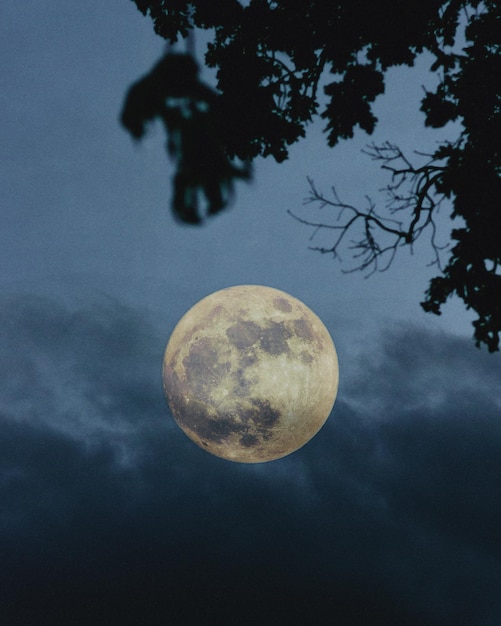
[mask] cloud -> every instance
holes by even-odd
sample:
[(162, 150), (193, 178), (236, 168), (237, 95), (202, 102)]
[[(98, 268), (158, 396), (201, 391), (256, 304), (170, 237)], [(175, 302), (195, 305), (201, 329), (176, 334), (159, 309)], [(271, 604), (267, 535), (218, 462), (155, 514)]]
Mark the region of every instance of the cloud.
[(327, 425), (309, 444), (292, 456), (269, 464), (242, 466), (212, 457), (193, 445), (171, 421), (162, 395), (159, 372), (165, 339), (144, 315), (109, 299), (75, 309), (41, 298), (17, 297), (3, 302), (0, 332), (2, 375), (0, 382), (0, 563), (0, 611), (6, 624), (86, 624), (105, 619), (106, 623), (238, 624), (316, 623), (328, 613), (337, 624), (472, 624), (490, 626), (501, 618), (501, 573), (498, 531), (501, 525), (500, 465), (501, 439), (500, 391), (501, 361), (470, 346), (470, 342), (409, 327), (387, 329), (342, 379), (339, 397)]

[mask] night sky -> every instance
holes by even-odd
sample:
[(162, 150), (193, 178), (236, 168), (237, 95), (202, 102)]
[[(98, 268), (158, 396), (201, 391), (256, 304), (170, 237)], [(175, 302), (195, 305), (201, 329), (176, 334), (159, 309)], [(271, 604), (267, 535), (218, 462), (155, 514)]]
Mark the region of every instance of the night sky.
[[(171, 216), (169, 206), (172, 166), (165, 155), (163, 129), (155, 125), (143, 143), (136, 146), (118, 122), (126, 88), (151, 68), (165, 45), (130, 0), (59, 2), (28, 0), (0, 7), (1, 120), (0, 163), (0, 625), (78, 624), (269, 625), (291, 624), (497, 626), (501, 621), (501, 356), (474, 347), (470, 315), (452, 301), (441, 318), (424, 314), (418, 304), (436, 268), (426, 266), (434, 255), (424, 241), (411, 253), (402, 249), (390, 270), (364, 280), (362, 273), (344, 274), (338, 261), (308, 250), (310, 231), (287, 215), (287, 209), (314, 220), (329, 214), (304, 203), (309, 175), (327, 195), (333, 184), (343, 199), (361, 205), (387, 181), (361, 150), (370, 141), (392, 141), (409, 150), (429, 148), (455, 130), (426, 131), (419, 108), (423, 85), (434, 84), (427, 60), (389, 73), (386, 93), (375, 104), (380, 124), (373, 138), (360, 133), (334, 150), (327, 149), (321, 121), (312, 125), (307, 139), (293, 147), (287, 163), (257, 162), (253, 183), (238, 183), (233, 207), (200, 228), (181, 226)], [(338, 397), (328, 422), (313, 440), (291, 456), (266, 464), (240, 465), (211, 456), (193, 444), (173, 422), (161, 390), (161, 361), (170, 333), (184, 312), (208, 293), (232, 285), (252, 283), (277, 287), (304, 301), (326, 323), (338, 350), (341, 376)], [(451, 224), (444, 206), (442, 239), (446, 241)]]

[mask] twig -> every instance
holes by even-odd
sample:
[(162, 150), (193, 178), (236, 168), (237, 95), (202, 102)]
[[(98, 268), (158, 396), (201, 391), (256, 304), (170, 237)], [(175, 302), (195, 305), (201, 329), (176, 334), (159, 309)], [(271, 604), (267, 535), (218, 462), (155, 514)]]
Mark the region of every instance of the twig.
[[(434, 257), (430, 265), (436, 264), (441, 269), (440, 252), (448, 247), (437, 244), (437, 226), (434, 217), (445, 197), (436, 191), (445, 168), (432, 158), (422, 166), (416, 168), (398, 147), (386, 141), (383, 145), (370, 144), (363, 152), (375, 160), (382, 162), (381, 168), (391, 172), (391, 181), (383, 190), (387, 197), (385, 209), (389, 216), (384, 216), (376, 211), (376, 205), (367, 196), (368, 209), (362, 210), (341, 200), (335, 188), (331, 188), (332, 200), (318, 191), (312, 178), (307, 177), (310, 193), (304, 200), (303, 205), (315, 204), (319, 209), (329, 208), (334, 210), (334, 222), (305, 219), (288, 210), (289, 214), (299, 222), (314, 229), (310, 237), (311, 241), (323, 230), (335, 232), (334, 240), (330, 246), (309, 247), (324, 254), (329, 253), (335, 258), (341, 260), (340, 251), (348, 231), (358, 233), (347, 246), (356, 264), (342, 272), (368, 271), (367, 277), (377, 271), (384, 272), (391, 266), (399, 247), (409, 246), (412, 254), (413, 245), (425, 231), (430, 231), (430, 242)], [(382, 245), (378, 242), (377, 231), (393, 238), (389, 244)], [(397, 213), (408, 216), (399, 221), (393, 217)]]

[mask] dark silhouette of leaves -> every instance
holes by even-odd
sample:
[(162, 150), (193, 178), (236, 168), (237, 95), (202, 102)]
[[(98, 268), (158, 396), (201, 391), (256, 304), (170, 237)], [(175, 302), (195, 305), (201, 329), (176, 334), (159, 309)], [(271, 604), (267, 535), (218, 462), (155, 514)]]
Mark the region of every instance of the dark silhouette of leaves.
[(342, 81), (328, 84), (325, 88), (325, 93), (331, 97), (330, 101), (326, 109), (322, 114), (322, 118), (329, 120), (327, 125), (329, 146), (334, 146), (340, 138), (344, 139), (353, 137), (355, 124), (357, 124), (370, 135), (374, 130), (377, 120), (371, 111), (370, 105), (380, 93), (384, 92), (384, 85), (383, 74), (372, 67), (364, 65), (356, 65), (348, 68)]
[[(143, 14), (152, 17), (156, 31), (172, 43), (195, 28), (211, 30), (205, 63), (216, 70), (216, 92), (202, 87), (194, 72), (179, 71), (173, 85), (190, 76), (182, 97), (190, 104), (180, 108), (159, 103), (158, 99), (172, 98), (168, 80), (160, 90), (150, 81), (136, 83), (129, 96), (124, 123), (137, 138), (143, 135), (145, 124), (155, 116), (162, 118), (175, 145), (169, 149), (179, 165), (175, 179), (174, 210), (186, 221), (199, 221), (194, 191), (200, 188), (209, 200), (209, 213), (222, 209), (234, 178), (245, 177), (248, 170), (235, 168), (234, 158), (248, 163), (258, 156), (273, 156), (278, 163), (288, 157), (288, 147), (306, 134), (306, 126), (316, 115), (325, 121), (328, 145), (334, 146), (342, 139), (351, 138), (357, 127), (371, 134), (377, 122), (371, 106), (384, 90), (385, 71), (395, 65), (412, 65), (421, 51), (433, 55), (430, 70), (438, 75), (437, 89), (425, 91), (421, 104), (427, 126), (438, 129), (454, 121), (459, 129), (455, 141), (440, 144), (423, 165), (416, 165), (393, 144), (372, 145), (367, 152), (391, 174), (385, 205), (380, 210), (371, 199), (366, 210), (343, 203), (335, 193), (331, 200), (317, 191), (312, 180), (309, 201), (330, 208), (337, 218), (331, 223), (299, 218), (317, 230), (327, 229), (335, 236), (331, 247), (317, 248), (339, 258), (340, 248), (348, 242), (347, 232), (356, 233), (348, 247), (356, 269), (371, 271), (387, 269), (401, 246), (410, 246), (425, 233), (429, 235), (438, 275), (432, 279), (421, 307), (438, 315), (450, 296), (457, 296), (479, 316), (474, 323), (475, 342), (493, 351), (498, 350), (501, 327), (501, 0), (410, 0), (406, 2), (357, 0), (248, 0), (134, 0)], [(451, 245), (446, 248), (436, 241), (436, 213), (443, 203), (451, 208)], [(318, 90), (323, 89), (328, 101), (320, 110)], [(206, 160), (194, 148), (202, 136)], [(140, 101), (145, 93), (150, 93), (152, 105)]]
[(167, 150), (177, 166), (173, 184), (174, 189), (172, 207), (175, 216), (185, 223), (197, 224), (202, 221), (199, 199), (200, 192), (206, 197), (207, 215), (214, 215), (226, 206), (233, 189), (233, 181), (238, 178), (248, 179), (251, 171), (247, 165), (238, 166), (229, 159), (222, 143), (219, 129), (222, 118), (216, 93), (198, 79), (198, 66), (190, 55), (166, 54), (147, 75), (131, 86), (127, 95), (121, 116), (122, 123), (135, 139), (143, 138), (147, 124), (157, 118), (162, 121), (168, 134)]

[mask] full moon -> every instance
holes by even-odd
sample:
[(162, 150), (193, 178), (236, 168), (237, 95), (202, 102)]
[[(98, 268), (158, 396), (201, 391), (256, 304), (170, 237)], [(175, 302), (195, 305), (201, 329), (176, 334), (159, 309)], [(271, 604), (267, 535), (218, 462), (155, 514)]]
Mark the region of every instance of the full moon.
[(200, 300), (180, 320), (172, 333), (164, 354), (162, 374), (164, 391), (174, 419), (187, 436), (203, 449), (219, 457), (240, 463), (256, 463), (274, 460), (292, 453), (308, 442), (321, 428), (331, 412), (337, 393), (339, 376), (337, 354), (330, 334), (318, 316), (299, 300), (282, 291), (265, 286), (241, 285), (220, 290)]

